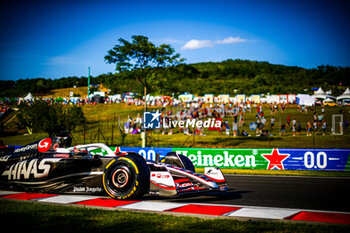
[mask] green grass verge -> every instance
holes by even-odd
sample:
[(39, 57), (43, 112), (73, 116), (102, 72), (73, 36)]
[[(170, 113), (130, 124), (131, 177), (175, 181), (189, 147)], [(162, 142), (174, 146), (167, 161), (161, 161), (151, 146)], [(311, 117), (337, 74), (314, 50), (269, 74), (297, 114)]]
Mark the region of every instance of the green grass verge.
[(66, 233), (73, 232), (92, 232), (96, 233), (101, 232), (140, 232), (145, 233), (150, 232), (154, 233), (159, 232), (189, 232), (193, 233), (220, 232), (303, 232), (348, 232), (349, 228), (348, 226), (318, 224), (304, 224), (288, 222), (258, 221), (240, 221), (233, 219), (203, 218), (176, 216), (161, 214), (145, 213), (137, 212), (112, 210), (114, 211), (89, 208), (84, 208), (63, 206), (20, 201), (6, 200), (0, 200), (0, 216), (2, 224), (1, 227), (10, 231), (34, 233), (46, 232), (62, 232)]

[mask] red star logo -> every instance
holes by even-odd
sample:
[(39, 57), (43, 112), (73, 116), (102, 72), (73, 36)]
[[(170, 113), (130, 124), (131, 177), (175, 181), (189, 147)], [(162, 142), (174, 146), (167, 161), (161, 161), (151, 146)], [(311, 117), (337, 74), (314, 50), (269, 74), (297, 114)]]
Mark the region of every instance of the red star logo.
[(279, 154), (279, 152), (277, 148), (274, 148), (272, 152), (272, 154), (261, 154), (265, 159), (269, 161), (267, 170), (270, 170), (276, 167), (281, 170), (284, 170), (283, 161), (289, 157), (291, 155), (289, 154)]

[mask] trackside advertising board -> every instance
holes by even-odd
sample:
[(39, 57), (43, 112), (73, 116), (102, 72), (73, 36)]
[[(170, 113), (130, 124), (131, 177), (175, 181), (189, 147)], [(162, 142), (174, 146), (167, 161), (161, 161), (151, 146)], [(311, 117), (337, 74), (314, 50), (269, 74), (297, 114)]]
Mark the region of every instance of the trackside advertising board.
[(237, 169), (261, 169), (270, 170), (274, 169), (285, 170), (322, 170), (345, 171), (350, 171), (350, 149), (281, 149), (277, 148), (269, 149), (225, 149), (203, 148), (152, 148), (130, 147), (120, 147), (118, 148), (112, 147), (112, 149), (126, 152), (129, 151), (133, 151), (138, 153), (148, 160), (155, 160), (156, 156), (156, 153), (159, 153), (161, 158), (169, 152), (174, 151), (187, 157), (191, 160), (195, 167), (201, 168), (206, 167), (215, 167)]

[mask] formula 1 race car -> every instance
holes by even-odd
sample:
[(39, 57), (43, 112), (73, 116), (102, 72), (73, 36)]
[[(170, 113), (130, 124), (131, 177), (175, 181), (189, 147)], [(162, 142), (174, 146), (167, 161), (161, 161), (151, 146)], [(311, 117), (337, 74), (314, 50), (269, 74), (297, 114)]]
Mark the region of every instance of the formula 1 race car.
[[(205, 168), (205, 174), (197, 174), (191, 161), (185, 156), (171, 152), (166, 155), (160, 160), (161, 156), (157, 155), (156, 161), (147, 161), (141, 156), (134, 152), (126, 152), (114, 151), (104, 144), (99, 143), (66, 147), (70, 138), (64, 137), (48, 138), (18, 148), (12, 147), (4, 147), (0, 149), (0, 188), (5, 189), (52, 193), (71, 193), (106, 194), (116, 199), (136, 199), (148, 194), (170, 197), (182, 194), (189, 194), (213, 191), (227, 191), (228, 189), (225, 178), (219, 168)], [(98, 149), (105, 151), (104, 156), (92, 152)]]

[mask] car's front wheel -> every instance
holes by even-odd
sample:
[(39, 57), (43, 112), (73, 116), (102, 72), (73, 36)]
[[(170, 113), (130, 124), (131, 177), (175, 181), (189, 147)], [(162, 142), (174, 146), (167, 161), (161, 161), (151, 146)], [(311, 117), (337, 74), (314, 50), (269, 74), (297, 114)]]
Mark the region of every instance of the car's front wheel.
[(110, 162), (106, 167), (103, 176), (103, 185), (105, 190), (110, 197), (117, 199), (136, 199), (141, 197), (149, 191), (150, 181), (150, 171), (148, 166), (145, 160), (141, 156), (134, 154), (129, 153), (126, 155), (120, 156)]

